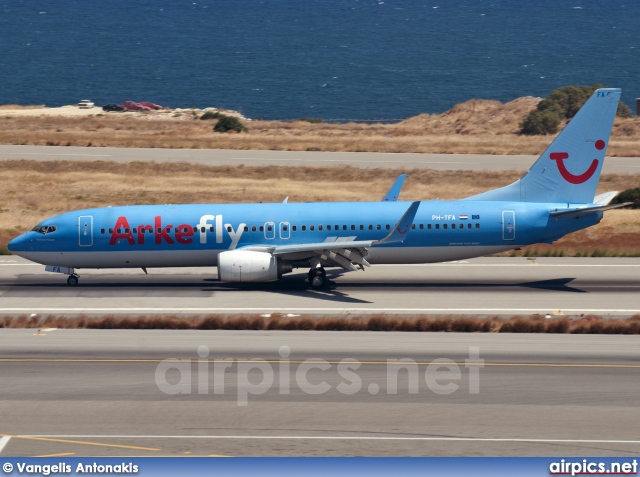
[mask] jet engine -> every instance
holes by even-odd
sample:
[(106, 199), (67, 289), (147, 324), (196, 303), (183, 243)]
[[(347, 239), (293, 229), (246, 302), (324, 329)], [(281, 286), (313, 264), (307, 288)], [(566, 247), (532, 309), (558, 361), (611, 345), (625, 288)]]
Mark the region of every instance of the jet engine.
[(292, 271), (292, 264), (268, 253), (263, 252), (240, 250), (222, 251), (218, 256), (218, 276), (221, 281), (230, 282), (259, 282), (274, 281), (280, 278), (284, 274)]

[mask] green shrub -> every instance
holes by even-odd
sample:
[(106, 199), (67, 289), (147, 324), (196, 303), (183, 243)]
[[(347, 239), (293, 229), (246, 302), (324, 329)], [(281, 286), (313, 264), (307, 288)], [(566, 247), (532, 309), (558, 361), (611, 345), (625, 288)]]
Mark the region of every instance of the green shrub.
[(207, 120), (218, 119), (222, 116), (220, 112), (216, 111), (206, 111), (200, 118), (200, 120)]
[(224, 132), (233, 131), (240, 132), (248, 130), (241, 121), (237, 117), (227, 116), (221, 115), (213, 129), (216, 132)]
[(624, 191), (617, 196), (612, 200), (612, 203), (619, 203), (632, 202), (634, 203), (628, 207), (635, 209), (640, 209), (640, 188), (629, 189)]
[(536, 135), (553, 134), (557, 133), (561, 120), (559, 116), (550, 110), (541, 111), (542, 110), (535, 110), (531, 111), (521, 125), (521, 134), (528, 135)]
[(320, 118), (308, 118), (304, 117), (296, 120), (297, 121), (307, 122), (315, 124), (325, 122)]

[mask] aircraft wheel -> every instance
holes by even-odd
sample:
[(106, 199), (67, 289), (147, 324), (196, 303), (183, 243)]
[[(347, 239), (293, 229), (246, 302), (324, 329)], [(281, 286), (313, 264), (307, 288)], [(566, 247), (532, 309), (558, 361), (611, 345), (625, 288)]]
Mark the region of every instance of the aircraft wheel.
[(314, 276), (311, 281), (311, 285), (313, 289), (320, 289), (324, 287), (325, 283), (325, 278), (320, 274), (315, 276)]
[(318, 268), (310, 270), (309, 275), (309, 281), (313, 289), (319, 289), (323, 288), (326, 284), (326, 271), (322, 268)]
[(70, 275), (67, 279), (67, 284), (70, 286), (76, 286), (78, 283), (78, 277), (74, 275)]

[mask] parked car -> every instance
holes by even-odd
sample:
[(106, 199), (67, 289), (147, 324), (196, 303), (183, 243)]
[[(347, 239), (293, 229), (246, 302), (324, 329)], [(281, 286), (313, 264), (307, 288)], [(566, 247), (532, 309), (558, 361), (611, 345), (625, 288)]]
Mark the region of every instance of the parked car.
[(133, 111), (148, 111), (151, 109), (150, 108), (139, 103), (137, 103), (133, 101), (126, 101), (122, 106), (126, 109), (124, 110)]
[(103, 111), (110, 111), (121, 112), (125, 110), (124, 106), (117, 104), (111, 103), (103, 106)]
[(77, 106), (82, 109), (87, 109), (92, 108), (94, 107), (94, 103), (90, 100), (86, 99), (82, 100), (77, 104)]
[(153, 110), (159, 110), (164, 108), (160, 105), (151, 102), (143, 101), (142, 101), (137, 104), (139, 104), (145, 106)]

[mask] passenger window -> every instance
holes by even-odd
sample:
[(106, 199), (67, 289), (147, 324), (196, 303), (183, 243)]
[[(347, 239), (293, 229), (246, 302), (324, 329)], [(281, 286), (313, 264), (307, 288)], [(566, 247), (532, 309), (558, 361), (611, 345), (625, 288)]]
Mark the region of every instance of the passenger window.
[(212, 232), (214, 232), (214, 227), (212, 226), (211, 225), (209, 231)]
[(229, 224), (226, 228), (228, 232), (232, 232), (232, 228)]
[(292, 226), (292, 231), (295, 232), (297, 231), (297, 226), (295, 225)]
[(125, 232), (127, 235), (130, 231), (129, 228), (125, 228)]
[(464, 228), (464, 224), (460, 223), (459, 225), (459, 229), (463, 229)]
[(356, 226), (355, 225), (351, 225), (351, 230), (354, 231), (356, 230)]
[(390, 230), (390, 225), (388, 224), (386, 224), (386, 230)]
[(381, 230), (381, 225), (379, 224), (377, 224), (376, 227), (377, 230)]
[(259, 226), (259, 230), (260, 232), (264, 232), (264, 226)]
[(347, 229), (347, 225), (343, 225), (343, 231), (346, 231)]
[(310, 225), (309, 227), (310, 231), (314, 231), (314, 225)]
[(416, 225), (414, 222), (411, 226), (411, 229), (414, 230), (416, 229)]
[[(318, 228), (319, 231), (322, 231), (323, 230), (323, 226), (321, 225), (319, 225)], [(327, 230), (330, 230), (330, 226), (327, 226)]]
[(419, 229), (422, 230), (424, 229), (424, 224), (419, 224)]
[(101, 230), (101, 234), (105, 234), (105, 230), (103, 227)]
[(448, 228), (448, 224), (444, 223), (446, 224), (443, 224), (443, 229), (447, 229)]
[(113, 228), (109, 228), (109, 234), (113, 234)]
[(370, 230), (373, 230), (373, 226), (370, 224), (369, 223), (368, 230), (372, 231)]
[(283, 225), (282, 228), (283, 231), (287, 231), (288, 230), (288, 226), (287, 225)]
[(438, 226), (441, 225), (436, 223), (435, 225), (435, 229), (437, 230), (441, 227)]
[(256, 232), (256, 226), (252, 226), (251, 229), (252, 232)]
[[(330, 231), (331, 229), (331, 225), (327, 225), (326, 228), (327, 231)], [(319, 230), (322, 230), (322, 225), (320, 225), (319, 228)]]
[(301, 229), (304, 233), (306, 230), (306, 225), (302, 225), (301, 228)]
[(267, 231), (271, 232), (273, 229), (272, 225), (268, 225), (267, 227)]
[(364, 225), (362, 224), (360, 224), (359, 229), (361, 231), (365, 230), (364, 229)]
[(480, 224), (478, 223), (476, 223), (475, 226), (476, 229), (479, 229), (480, 228)]
[(247, 226), (244, 227), (244, 232), (248, 232), (249, 231), (249, 227)]
[(133, 228), (132, 231), (135, 235), (137, 232), (137, 228)]
[(334, 230), (338, 231), (339, 229), (339, 225), (335, 225)]

